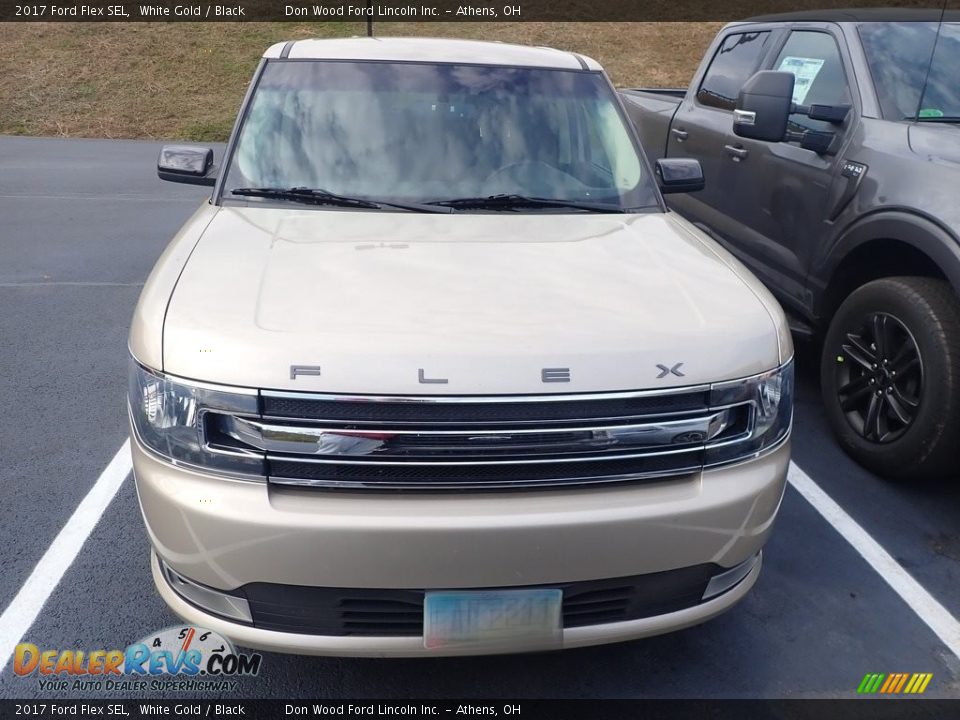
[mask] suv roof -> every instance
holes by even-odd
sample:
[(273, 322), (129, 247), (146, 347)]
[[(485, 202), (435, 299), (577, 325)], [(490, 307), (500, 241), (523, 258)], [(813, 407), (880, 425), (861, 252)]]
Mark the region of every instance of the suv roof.
[(264, 53), (263, 58), (370, 60), (436, 62), (583, 70), (601, 70), (600, 65), (593, 59), (571, 52), (542, 47), (537, 47), (471, 40), (431, 38), (377, 37), (353, 37), (338, 39), (311, 39), (276, 43)]
[[(752, 17), (732, 24), (764, 22), (801, 22), (805, 21), (816, 22), (908, 22), (917, 21), (936, 22), (941, 19), (941, 9), (909, 8), (852, 8), (845, 9), (810, 10)], [(958, 12), (948, 11), (943, 16), (943, 20), (958, 20)]]

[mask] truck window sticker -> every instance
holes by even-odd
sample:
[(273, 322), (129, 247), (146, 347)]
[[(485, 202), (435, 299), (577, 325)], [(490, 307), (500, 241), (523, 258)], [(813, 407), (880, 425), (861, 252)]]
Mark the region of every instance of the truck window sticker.
[(778, 70), (794, 73), (796, 79), (793, 94), (793, 102), (802, 105), (813, 83), (824, 64), (825, 60), (820, 58), (810, 58), (794, 56), (785, 56), (781, 62)]

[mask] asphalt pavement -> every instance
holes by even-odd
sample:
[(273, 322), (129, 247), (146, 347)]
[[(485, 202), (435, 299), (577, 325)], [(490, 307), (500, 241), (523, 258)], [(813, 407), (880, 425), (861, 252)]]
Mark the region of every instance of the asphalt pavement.
[[(66, 522), (125, 440), (126, 337), (134, 304), (149, 270), (172, 235), (210, 192), (205, 188), (163, 183), (154, 174), (159, 142), (0, 138), (0, 511), (0, 613), (6, 610)], [(737, 608), (707, 624), (658, 638), (558, 653), (481, 658), (397, 660), (318, 658), (264, 654), (260, 676), (241, 680), (238, 697), (415, 698), (853, 697), (865, 672), (933, 672), (925, 697), (960, 698), (960, 660), (864, 558), (794, 488), (788, 488), (757, 586)], [(813, 349), (799, 347), (794, 461), (954, 617), (960, 616), (960, 479), (909, 487), (883, 481), (850, 461), (833, 442), (819, 403)], [(78, 649), (122, 648), (156, 630), (179, 623), (155, 593), (148, 566), (148, 547), (131, 478), (127, 478), (23, 638), (45, 648)], [(38, 687), (36, 676), (19, 678), (9, 662), (0, 675), (0, 698), (52, 697)], [(54, 697), (105, 697), (104, 693), (68, 691)]]

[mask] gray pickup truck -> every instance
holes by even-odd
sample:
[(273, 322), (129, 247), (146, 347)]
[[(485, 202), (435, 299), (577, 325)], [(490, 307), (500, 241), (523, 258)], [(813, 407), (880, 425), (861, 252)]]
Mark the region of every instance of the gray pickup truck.
[(688, 89), (623, 90), (623, 99), (649, 157), (695, 158), (701, 162), (707, 186), (699, 193), (669, 196), (670, 206), (718, 239), (770, 288), (791, 316), (793, 330), (822, 344), (821, 386), (828, 418), (843, 448), (863, 465), (887, 477), (907, 479), (955, 475), (960, 452), (960, 174), (960, 17), (861, 9), (857, 11), (773, 16), (727, 25), (713, 41)]

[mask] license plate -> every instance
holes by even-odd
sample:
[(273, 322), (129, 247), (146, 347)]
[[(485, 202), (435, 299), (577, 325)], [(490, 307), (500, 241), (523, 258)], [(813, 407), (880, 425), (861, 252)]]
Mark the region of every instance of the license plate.
[(490, 649), (500, 648), (506, 651), (535, 650), (558, 648), (562, 642), (562, 591), (558, 589), (526, 589), (521, 590), (471, 591), (442, 591), (426, 593), (424, 608), (424, 644), (426, 648), (437, 649), (455, 648)]

